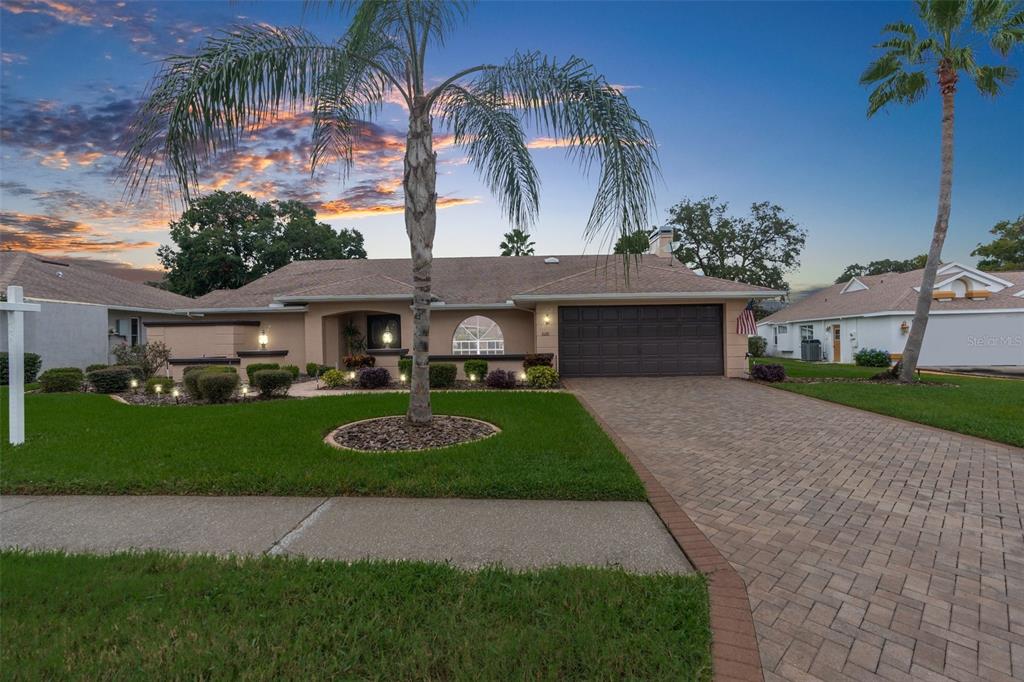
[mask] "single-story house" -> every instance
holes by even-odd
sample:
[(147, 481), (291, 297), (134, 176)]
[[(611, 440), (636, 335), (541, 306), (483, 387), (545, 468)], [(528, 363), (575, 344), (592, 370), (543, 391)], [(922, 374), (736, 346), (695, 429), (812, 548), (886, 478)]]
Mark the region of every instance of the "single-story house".
[[(820, 340), (823, 360), (850, 363), (857, 351), (871, 347), (902, 355), (912, 321), (923, 270), (857, 277), (821, 290), (759, 321), (758, 334), (767, 340), (767, 351), (770, 356), (801, 358), (801, 341), (812, 339)], [(1024, 271), (992, 273), (952, 262), (941, 266), (932, 292), (933, 300), (919, 364), (926, 367), (969, 367), (1024, 366)]]
[[(737, 334), (736, 320), (750, 300), (778, 296), (780, 291), (699, 275), (669, 258), (657, 254), (671, 234), (657, 234), (654, 252), (630, 263), (628, 278), (619, 256), (563, 256), (435, 258), (434, 262), (429, 346), (431, 360), (459, 363), (474, 356), (488, 360), (491, 368), (519, 369), (526, 353), (551, 353), (562, 376), (719, 375), (738, 377), (746, 371), (747, 336)], [(338, 367), (358, 336), (379, 365), (396, 372), (400, 356), (410, 353), (412, 338), (412, 269), (409, 259), (297, 261), (238, 289), (215, 291), (192, 301), (183, 319), (144, 319), (150, 339), (161, 340), (173, 349), (172, 374), (179, 378), (184, 366), (205, 363), (231, 363), (241, 368), (258, 361), (303, 366), (310, 362)]]
[[(142, 284), (129, 282), (84, 265), (56, 260), (16, 251), (0, 251), (0, 291), (5, 291), (8, 285), (22, 286), (26, 300), (41, 304), (41, 312), (25, 314), (25, 350), (41, 355), (42, 368), (73, 366), (83, 368), (91, 364), (113, 362), (112, 348), (123, 343), (135, 345), (147, 342), (147, 332), (142, 319), (169, 319), (175, 317), (174, 310), (192, 305), (192, 299)], [(6, 316), (0, 316), (0, 351), (7, 351)]]

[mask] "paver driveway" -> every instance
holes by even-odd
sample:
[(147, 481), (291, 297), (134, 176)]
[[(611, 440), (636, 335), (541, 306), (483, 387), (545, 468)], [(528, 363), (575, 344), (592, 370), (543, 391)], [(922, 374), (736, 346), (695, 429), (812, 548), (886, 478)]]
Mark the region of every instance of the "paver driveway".
[(763, 664), (767, 680), (928, 679), (989, 680), (1024, 679), (1024, 451), (743, 382), (718, 378), (574, 379), (572, 385), (655, 475), (746, 580)]

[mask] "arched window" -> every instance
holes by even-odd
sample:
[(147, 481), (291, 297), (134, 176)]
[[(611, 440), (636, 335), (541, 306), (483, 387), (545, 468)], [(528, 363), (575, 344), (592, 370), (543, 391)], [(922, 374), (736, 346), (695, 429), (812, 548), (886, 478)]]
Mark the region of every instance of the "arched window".
[(455, 330), (452, 343), (452, 351), (454, 355), (497, 355), (504, 354), (504, 340), (502, 332), (497, 323), (491, 319), (483, 316), (472, 316), (462, 321)]

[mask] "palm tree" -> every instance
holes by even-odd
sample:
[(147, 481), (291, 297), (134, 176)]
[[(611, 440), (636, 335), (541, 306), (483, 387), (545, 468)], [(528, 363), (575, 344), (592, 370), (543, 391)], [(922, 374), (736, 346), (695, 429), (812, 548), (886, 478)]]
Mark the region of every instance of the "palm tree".
[(528, 233), (522, 229), (515, 228), (503, 235), (504, 239), (499, 246), (501, 250), (501, 256), (527, 256), (534, 255), (534, 243), (530, 238)]
[(597, 195), (584, 231), (585, 237), (628, 232), (645, 225), (653, 206), (653, 181), (658, 169), (652, 131), (621, 93), (584, 60), (573, 56), (563, 62), (534, 52), (513, 54), (505, 63), (472, 65), (427, 88), (425, 69), (428, 48), (445, 43), (466, 14), (467, 2), (376, 0), (358, 3), (325, 2), (328, 8), (353, 7), (351, 22), (341, 38), (327, 44), (302, 28), (247, 27), (210, 37), (196, 55), (167, 58), (133, 126), (123, 168), (129, 197), (143, 194), (155, 169), (162, 169), (178, 186), (186, 203), (197, 189), (200, 166), (283, 111), (311, 107), (313, 119), (311, 169), (337, 158), (347, 170), (353, 161), (353, 141), (364, 131), (360, 121), (376, 116), (389, 96), (397, 94), (409, 111), (403, 182), (405, 221), (412, 256), (414, 335), (409, 420), (415, 424), (428, 423), (432, 417), (428, 384), (428, 338), (430, 318), (432, 253), (436, 223), (436, 154), (432, 148), (435, 122), (451, 131), (456, 145), (461, 146), (515, 228), (528, 228), (538, 213), (538, 176), (525, 142), (524, 123), (567, 142), (569, 156), (585, 170), (598, 165)]
[(908, 383), (913, 380), (927, 324), (935, 279), (948, 226), (951, 205), (954, 117), (954, 101), (960, 73), (971, 78), (982, 95), (995, 97), (1016, 77), (1015, 70), (1005, 65), (990, 66), (977, 64), (976, 53), (984, 40), (1004, 58), (1024, 41), (1024, 12), (1016, 3), (1002, 0), (917, 0), (917, 15), (925, 31), (922, 37), (913, 25), (901, 22), (886, 25), (882, 31), (889, 36), (875, 47), (885, 49), (884, 54), (869, 65), (860, 78), (860, 84), (875, 86), (869, 95), (868, 116), (872, 116), (893, 103), (912, 104), (922, 99), (929, 84), (928, 68), (934, 68), (942, 103), (941, 134), (941, 165), (937, 217), (918, 296), (913, 324), (904, 350), (901, 380)]

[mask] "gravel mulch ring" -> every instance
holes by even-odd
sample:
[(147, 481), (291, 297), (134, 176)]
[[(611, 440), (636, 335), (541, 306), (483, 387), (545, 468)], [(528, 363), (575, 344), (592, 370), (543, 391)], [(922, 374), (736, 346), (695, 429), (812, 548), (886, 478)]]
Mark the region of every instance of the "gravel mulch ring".
[(345, 425), (328, 434), (325, 442), (338, 447), (366, 452), (391, 452), (414, 451), (445, 447), (481, 440), (496, 434), (501, 430), (489, 423), (464, 417), (435, 415), (429, 426), (411, 426), (405, 416), (392, 416), (364, 420)]

